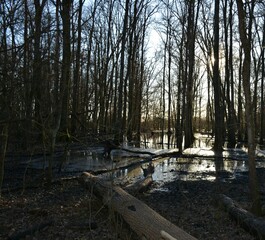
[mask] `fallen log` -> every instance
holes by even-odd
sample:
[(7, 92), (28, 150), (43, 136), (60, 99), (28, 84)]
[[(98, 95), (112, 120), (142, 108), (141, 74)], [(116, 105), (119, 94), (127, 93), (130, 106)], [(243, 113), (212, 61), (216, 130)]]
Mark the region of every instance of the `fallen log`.
[(265, 239), (265, 222), (264, 218), (258, 217), (244, 209), (243, 209), (236, 204), (233, 200), (225, 195), (221, 194), (220, 193), (217, 197), (217, 202), (218, 200), (219, 205), (227, 211), (231, 217), (233, 219), (239, 223), (244, 229), (253, 235), (257, 236), (259, 240), (260, 239)]
[(126, 192), (127, 191), (133, 195), (137, 195), (138, 193), (142, 193), (146, 191), (150, 186), (153, 182), (153, 179), (151, 174), (147, 175), (144, 179), (141, 179), (135, 183), (127, 186), (125, 188)]
[(155, 239), (174, 240), (176, 239), (181, 240), (195, 240), (195, 238), (180, 228), (176, 226), (153, 210), (145, 204), (122, 189), (120, 187), (111, 185), (111, 184), (89, 173), (85, 172), (80, 177), (80, 183), (86, 188), (90, 189), (95, 195), (100, 197), (103, 201), (103, 203), (107, 205), (117, 213), (122, 216), (124, 220), (128, 223), (132, 230), (142, 239), (147, 239), (157, 240)]

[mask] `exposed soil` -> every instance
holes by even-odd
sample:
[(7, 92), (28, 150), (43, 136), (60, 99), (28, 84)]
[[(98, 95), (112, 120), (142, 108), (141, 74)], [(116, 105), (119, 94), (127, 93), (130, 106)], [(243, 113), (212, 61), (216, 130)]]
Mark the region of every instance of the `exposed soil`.
[[(46, 187), (41, 176), (39, 172), (27, 172), (25, 179), (27, 188), (22, 192), (22, 183), (23, 171), (16, 169), (14, 164), (7, 163), (5, 185), (9, 182), (9, 190), (4, 191), (0, 200), (0, 239), (89, 239), (139, 239), (120, 218), (107, 209), (100, 200), (81, 186), (75, 178), (71, 178), (55, 181), (50, 188)], [(176, 180), (172, 182), (164, 183), (155, 182), (147, 193), (136, 196), (160, 214), (198, 239), (221, 239), (250, 240), (256, 238), (238, 225), (234, 220), (230, 220), (229, 215), (217, 206), (214, 196), (219, 193), (223, 193), (235, 200), (243, 207), (249, 208), (248, 174), (244, 174), (237, 179), (222, 180), (218, 182), (212, 182), (203, 180), (187, 181)], [(259, 169), (258, 173), (261, 186), (263, 205), (265, 202), (265, 169)], [(33, 183), (30, 179), (35, 179)]]

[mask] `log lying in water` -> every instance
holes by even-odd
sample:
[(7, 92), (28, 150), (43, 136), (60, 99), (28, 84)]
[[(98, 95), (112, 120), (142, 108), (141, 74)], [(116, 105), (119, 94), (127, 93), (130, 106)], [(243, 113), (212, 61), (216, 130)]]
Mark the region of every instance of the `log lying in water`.
[(85, 187), (92, 190), (95, 195), (101, 197), (104, 203), (106, 204), (116, 212), (122, 216), (124, 220), (128, 223), (132, 230), (136, 232), (141, 239), (153, 239), (176, 240), (174, 239), (183, 240), (193, 240), (197, 239), (190, 235), (186, 232), (173, 224), (160, 215), (145, 204), (122, 189), (120, 187), (111, 185), (110, 183), (103, 181), (97, 177), (91, 174), (87, 173), (83, 173), (80, 177), (80, 183)]
[(246, 230), (252, 234), (258, 237), (258, 239), (265, 239), (265, 222), (264, 218), (257, 217), (251, 213), (241, 208), (230, 198), (225, 195), (221, 194), (217, 196), (219, 204), (222, 207), (228, 212), (230, 216), (234, 219)]
[(146, 191), (150, 186), (153, 182), (153, 179), (151, 174), (148, 174), (145, 178), (140, 180), (133, 184), (129, 185), (125, 187), (125, 190), (134, 195), (137, 195), (138, 193), (142, 193)]

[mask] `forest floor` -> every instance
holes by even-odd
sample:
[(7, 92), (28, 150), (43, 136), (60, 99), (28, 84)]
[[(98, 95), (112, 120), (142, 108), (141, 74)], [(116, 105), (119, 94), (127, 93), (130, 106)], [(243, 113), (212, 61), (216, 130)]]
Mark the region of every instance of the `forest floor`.
[[(34, 186), (28, 186), (23, 192), (19, 183), (14, 190), (14, 180), (19, 175), (24, 176), (20, 169), (16, 169), (14, 164), (7, 162), (5, 184), (9, 181), (9, 188), (5, 188), (0, 201), (0, 239), (54, 239), (58, 240), (75, 239), (130, 239), (134, 240), (139, 239), (119, 217), (112, 212), (98, 199), (90, 192), (82, 187), (78, 182), (77, 177), (65, 178), (55, 181), (50, 188), (44, 185), (41, 177), (35, 178), (34, 182)], [(238, 223), (230, 219), (228, 214), (221, 209), (216, 203), (215, 198), (217, 194), (222, 193), (230, 197), (237, 202), (244, 208), (248, 209), (250, 205), (248, 182), (248, 176), (246, 172), (240, 178), (227, 181), (208, 181), (204, 180), (184, 181), (177, 179), (166, 183), (158, 182), (154, 182), (148, 192), (142, 194), (137, 197), (167, 219), (193, 236), (199, 239), (210, 240), (215, 239), (224, 240), (228, 239), (241, 240), (246, 240), (257, 239), (238, 225)], [(260, 183), (263, 203), (265, 206), (265, 169), (262, 168), (257, 170)], [(33, 171), (29, 177), (39, 176), (40, 172)]]

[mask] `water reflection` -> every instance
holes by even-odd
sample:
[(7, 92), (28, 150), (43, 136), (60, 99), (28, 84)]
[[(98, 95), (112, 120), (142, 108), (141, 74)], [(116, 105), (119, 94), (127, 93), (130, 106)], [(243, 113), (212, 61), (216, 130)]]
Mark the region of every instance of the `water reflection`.
[[(221, 158), (213, 158), (215, 157), (206, 159), (200, 158), (183, 158), (163, 160), (155, 164), (155, 171), (152, 178), (156, 181), (170, 181), (174, 179), (189, 180), (209, 180), (213, 181), (216, 180), (231, 179), (235, 178), (239, 174), (248, 171), (247, 161), (224, 160)], [(263, 167), (265, 167), (263, 162)]]
[(176, 146), (175, 138), (174, 134), (166, 134), (162, 135), (161, 132), (150, 132), (152, 133), (148, 133), (142, 134), (140, 139), (141, 143), (141, 147), (144, 148), (162, 149), (166, 149), (175, 148)]
[[(176, 143), (176, 139), (174, 134), (166, 134), (162, 135), (161, 132), (157, 131), (158, 132), (145, 133), (141, 135), (140, 139), (141, 143), (141, 147), (144, 148), (165, 149), (176, 148), (177, 144)], [(210, 149), (213, 145), (214, 139), (211, 135), (208, 134), (204, 134), (196, 133), (194, 135), (195, 138), (193, 146), (195, 148), (206, 148), (210, 147)], [(184, 140), (183, 142), (183, 148), (184, 146)]]
[[(153, 175), (154, 181), (170, 181), (177, 178), (184, 180), (196, 180), (200, 179), (213, 180), (224, 177), (229, 178), (233, 178), (241, 172), (248, 171), (247, 148), (235, 149), (225, 149), (221, 156), (216, 156), (214, 152), (210, 149), (214, 140), (208, 135), (201, 135), (197, 134), (194, 145), (195, 147), (187, 149), (183, 152), (187, 157), (183, 158), (166, 158), (153, 161), (155, 168)], [(63, 160), (64, 163), (61, 171), (72, 173), (86, 171), (105, 171), (120, 168), (118, 171), (114, 171), (106, 175), (112, 179), (125, 177), (132, 178), (139, 178), (143, 177), (143, 172), (140, 165), (135, 166), (134, 163), (145, 160), (150, 155), (146, 154), (137, 154), (118, 149), (111, 151), (110, 159), (106, 159), (103, 154), (104, 150), (103, 147), (86, 147), (88, 148), (70, 151), (67, 155), (56, 156), (54, 166), (58, 165)], [(160, 149), (169, 148), (173, 150), (176, 146), (173, 134), (169, 135), (165, 134), (163, 137), (159, 134), (150, 134), (141, 135), (141, 147), (147, 149), (146, 151), (155, 153), (165, 151)], [(41, 169), (47, 167), (47, 162), (45, 162), (43, 157), (38, 157), (29, 162), (30, 167)], [(257, 149), (257, 155), (262, 159), (256, 162), (257, 167), (265, 167), (265, 151), (261, 149)], [(132, 167), (125, 167), (129, 165)], [(143, 163), (143, 165), (149, 163)]]

